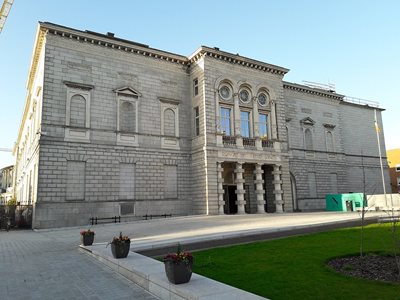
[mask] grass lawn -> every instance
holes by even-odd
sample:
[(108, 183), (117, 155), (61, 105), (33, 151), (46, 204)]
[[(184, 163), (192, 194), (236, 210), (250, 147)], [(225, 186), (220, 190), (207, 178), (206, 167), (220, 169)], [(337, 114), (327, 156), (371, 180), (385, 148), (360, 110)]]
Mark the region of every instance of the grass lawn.
[[(400, 284), (393, 284), (357, 279), (339, 274), (328, 268), (324, 263), (331, 258), (352, 254), (358, 254), (360, 245), (360, 228), (349, 228), (320, 233), (242, 245), (219, 248), (196, 252), (194, 272), (216, 280), (271, 299), (386, 299), (400, 299)], [(365, 229), (364, 247), (366, 251), (391, 253), (390, 224), (383, 225), (369, 225)]]

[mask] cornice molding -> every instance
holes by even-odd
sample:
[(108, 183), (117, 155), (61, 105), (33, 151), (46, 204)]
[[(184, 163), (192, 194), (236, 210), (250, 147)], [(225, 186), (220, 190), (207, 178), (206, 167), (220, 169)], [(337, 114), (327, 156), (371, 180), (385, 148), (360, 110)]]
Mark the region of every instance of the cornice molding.
[(266, 63), (245, 57), (240, 56), (240, 55), (222, 51), (218, 49), (202, 46), (197, 50), (190, 56), (188, 58), (191, 63), (195, 63), (200, 59), (204, 57), (209, 57), (229, 63), (243, 66), (249, 68), (278, 75), (283, 76), (289, 71), (289, 69)]
[(283, 88), (286, 89), (295, 91), (314, 95), (324, 97), (341, 101), (343, 101), (344, 95), (339, 94), (322, 90), (312, 88), (302, 85), (283, 81)]
[(151, 48), (146, 45), (133, 42), (117, 38), (110, 35), (105, 35), (89, 31), (85, 32), (54, 24), (45, 22), (40, 22), (40, 27), (46, 29), (48, 34), (51, 34), (60, 37), (75, 40), (81, 42), (100, 46), (121, 51), (164, 61), (181, 65), (187, 65), (188, 61), (186, 57), (171, 53)]

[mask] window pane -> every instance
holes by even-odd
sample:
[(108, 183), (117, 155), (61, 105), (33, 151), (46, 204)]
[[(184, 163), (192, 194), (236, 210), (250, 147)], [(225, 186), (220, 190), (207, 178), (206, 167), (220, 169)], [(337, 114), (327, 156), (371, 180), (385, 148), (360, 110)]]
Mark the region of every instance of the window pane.
[(231, 128), (230, 123), (231, 109), (222, 107), (220, 111), (221, 119), (221, 130), (227, 135), (231, 135)]
[(249, 125), (250, 113), (248, 112), (241, 111), (241, 135), (244, 137), (250, 137), (250, 127)]
[(266, 137), (268, 136), (267, 119), (267, 115), (265, 114), (260, 114), (259, 117), (259, 133), (261, 137)]
[(195, 107), (194, 111), (195, 115), (195, 135), (198, 136), (200, 132), (200, 126), (199, 119), (200, 121), (199, 114), (199, 107)]

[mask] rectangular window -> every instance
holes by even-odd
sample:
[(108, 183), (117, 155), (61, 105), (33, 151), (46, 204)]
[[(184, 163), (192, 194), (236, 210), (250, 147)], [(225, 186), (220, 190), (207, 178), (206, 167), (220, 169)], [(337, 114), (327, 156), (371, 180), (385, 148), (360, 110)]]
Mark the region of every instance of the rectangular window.
[(194, 110), (194, 117), (195, 135), (198, 136), (199, 136), (200, 132), (200, 124), (199, 107), (195, 107)]
[(396, 172), (400, 172), (400, 165), (396, 165)]
[(225, 133), (225, 135), (231, 136), (231, 109), (229, 108), (221, 107), (220, 111), (221, 125), (221, 131)]
[(241, 122), (241, 135), (244, 137), (250, 137), (250, 112), (246, 111), (242, 111), (240, 112)]
[(316, 183), (316, 174), (311, 172), (312, 173), (308, 173), (308, 179), (309, 193), (309, 197), (314, 198), (318, 197), (317, 196)]
[(167, 198), (176, 198), (178, 197), (177, 176), (177, 166), (175, 165), (165, 165), (164, 168), (164, 197)]
[(267, 138), (268, 136), (268, 123), (267, 125), (268, 118), (267, 114), (259, 114), (259, 133), (260, 137), (262, 137)]
[(119, 166), (119, 199), (121, 200), (134, 199), (135, 183), (135, 165), (131, 163), (120, 163)]
[(330, 175), (329, 173), (330, 186), (331, 190), (330, 188), (330, 193), (333, 194), (337, 194), (337, 174), (335, 173), (331, 173)]
[(67, 175), (66, 200), (84, 200), (85, 196), (85, 162), (79, 161), (67, 161)]
[(197, 96), (199, 92), (198, 82), (198, 78), (195, 78), (193, 81), (193, 92), (194, 96)]

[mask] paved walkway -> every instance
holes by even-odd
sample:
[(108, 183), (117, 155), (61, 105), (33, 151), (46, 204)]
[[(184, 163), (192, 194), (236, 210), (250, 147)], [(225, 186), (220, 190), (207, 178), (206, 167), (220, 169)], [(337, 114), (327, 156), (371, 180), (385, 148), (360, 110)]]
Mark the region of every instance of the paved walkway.
[(61, 238), (53, 239), (50, 235), (31, 231), (0, 231), (0, 300), (20, 300), (39, 299), (43, 300), (74, 299), (131, 299), (148, 300), (156, 298), (138, 286), (103, 265), (96, 260), (82, 253), (77, 249), (78, 241), (65, 241)]
[[(0, 232), (0, 299), (150, 299), (154, 297), (91, 258), (78, 251), (79, 239), (79, 231), (88, 227), (79, 227), (48, 230)], [(132, 238), (132, 250), (147, 249), (174, 244), (178, 242), (185, 243), (204, 242), (209, 240), (296, 229), (325, 224), (332, 224), (360, 219), (359, 213), (342, 213), (320, 212), (318, 213), (300, 213), (249, 215), (195, 216), (153, 220), (114, 224), (96, 225), (91, 228), (96, 232), (95, 243), (106, 243), (121, 231)], [(367, 217), (379, 216), (378, 214), (370, 212)]]

